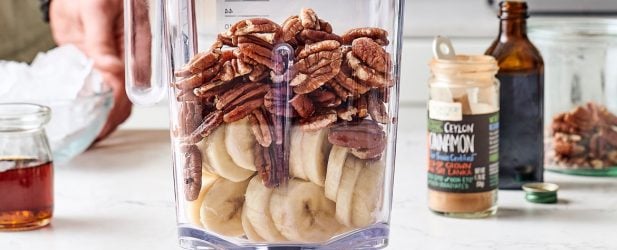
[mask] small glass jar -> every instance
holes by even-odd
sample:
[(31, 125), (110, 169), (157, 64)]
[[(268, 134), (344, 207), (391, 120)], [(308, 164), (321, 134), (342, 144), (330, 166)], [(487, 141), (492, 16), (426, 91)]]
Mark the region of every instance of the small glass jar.
[(570, 174), (598, 176), (617, 176), (617, 100), (615, 96), (617, 92), (617, 20), (591, 18), (567, 20), (548, 20), (530, 25), (530, 36), (541, 52), (545, 61), (545, 136), (545, 165), (548, 170)]
[(7, 231), (28, 230), (43, 227), (50, 223), (53, 211), (53, 172), (51, 152), (43, 126), (50, 120), (50, 108), (34, 104), (8, 103), (0, 105), (0, 231)]
[(429, 190), (428, 199), (429, 207), (433, 212), (447, 216), (472, 218), (489, 216), (496, 212), (499, 164), (499, 81), (495, 78), (498, 68), (496, 60), (489, 56), (469, 56), (461, 55), (450, 59), (434, 59), (430, 64), (432, 76), (429, 82), (430, 95), (428, 107), (429, 122), (428, 137), (429, 160), (428, 173), (428, 182)]

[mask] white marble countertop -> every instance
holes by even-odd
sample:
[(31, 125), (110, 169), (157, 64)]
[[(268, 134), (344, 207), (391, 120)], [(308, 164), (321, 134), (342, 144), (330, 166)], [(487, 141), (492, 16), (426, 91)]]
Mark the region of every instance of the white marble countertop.
[[(6, 233), (0, 233), (0, 250), (28, 250), (35, 249), (58, 250), (106, 250), (110, 249), (131, 250), (164, 250), (177, 249), (175, 221), (175, 210), (170, 160), (168, 131), (123, 130), (116, 133), (109, 139), (75, 159), (69, 165), (56, 167), (55, 215), (51, 226), (37, 231)], [(541, 205), (526, 202), (521, 191), (500, 191), (499, 196), (499, 212), (493, 218), (472, 220), (443, 218), (428, 211), (426, 201), (425, 148), (423, 122), (414, 122), (423, 111), (407, 111), (403, 110), (399, 135), (390, 245), (390, 249), (617, 249), (617, 178), (576, 177), (547, 173), (546, 180), (561, 185), (559, 204)]]

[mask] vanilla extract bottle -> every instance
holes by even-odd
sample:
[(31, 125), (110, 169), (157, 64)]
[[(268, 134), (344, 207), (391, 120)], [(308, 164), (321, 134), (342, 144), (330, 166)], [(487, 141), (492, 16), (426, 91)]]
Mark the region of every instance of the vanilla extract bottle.
[(526, 21), (529, 16), (527, 3), (523, 1), (505, 1), (500, 3), (500, 9), (499, 13), (500, 25), (499, 34), (486, 53), (497, 59), (500, 70), (497, 75), (501, 85), (500, 90), (500, 154), (499, 185), (500, 189), (520, 189), (523, 183), (543, 181), (543, 115), (544, 69), (543, 60), (539, 52), (527, 37), (527, 25)]

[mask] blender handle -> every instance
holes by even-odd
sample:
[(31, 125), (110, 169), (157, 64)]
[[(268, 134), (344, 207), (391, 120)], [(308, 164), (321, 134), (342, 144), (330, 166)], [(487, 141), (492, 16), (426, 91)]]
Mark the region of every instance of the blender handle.
[(166, 97), (166, 83), (169, 83), (169, 75), (164, 64), (168, 61), (168, 54), (165, 50), (164, 39), (165, 32), (164, 17), (164, 7), (163, 0), (124, 0), (125, 58), (125, 81), (126, 91), (129, 98), (133, 103), (144, 106), (154, 105)]

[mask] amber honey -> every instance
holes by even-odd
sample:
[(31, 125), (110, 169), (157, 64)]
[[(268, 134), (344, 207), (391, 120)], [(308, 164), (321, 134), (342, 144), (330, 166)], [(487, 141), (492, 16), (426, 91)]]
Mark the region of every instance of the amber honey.
[(43, 227), (49, 224), (51, 220), (53, 211), (53, 168), (51, 162), (42, 163), (31, 159), (0, 159), (0, 231), (9, 231), (28, 230)]

